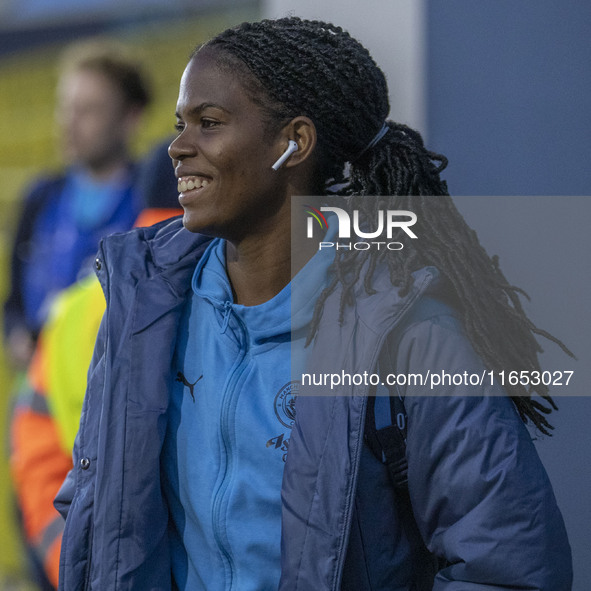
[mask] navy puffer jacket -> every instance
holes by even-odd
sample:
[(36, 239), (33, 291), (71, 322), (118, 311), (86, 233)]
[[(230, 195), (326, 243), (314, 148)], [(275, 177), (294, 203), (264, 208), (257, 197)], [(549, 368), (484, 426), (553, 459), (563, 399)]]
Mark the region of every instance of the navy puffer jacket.
[[(170, 369), (180, 315), (190, 289), (190, 279), (208, 239), (185, 231), (180, 219), (104, 239), (97, 260), (97, 272), (106, 294), (107, 306), (90, 370), (86, 397), (74, 451), (74, 466), (56, 499), (56, 506), (67, 519), (60, 562), (60, 590), (171, 590), (167, 508), (160, 484), (160, 454), (166, 429), (168, 392), (174, 378)], [(434, 397), (417, 387), (402, 388), (408, 420), (407, 446), (409, 490), (417, 525), (429, 549), (444, 559), (447, 566), (436, 575), (435, 591), (489, 591), (513, 589), (567, 591), (571, 585), (571, 560), (564, 525), (549, 482), (528, 433), (509, 400), (497, 386), (487, 386), (473, 396), (452, 386), (439, 389)], [(371, 454), (363, 439), (367, 391), (362, 388), (339, 392), (339, 396), (299, 396), (282, 486), (282, 591), (376, 590), (415, 590), (412, 578), (413, 547), (405, 535), (398, 502), (384, 466)], [(372, 297), (361, 292), (341, 325), (336, 320), (338, 306), (327, 305), (312, 358), (318, 364), (309, 371), (362, 372), (376, 367), (378, 356), (396, 335), (392, 363), (398, 373), (437, 371), (478, 373), (485, 369), (469, 344), (453, 311), (437, 300), (437, 270), (425, 269), (416, 274), (414, 286), (406, 298), (398, 298), (385, 277)]]

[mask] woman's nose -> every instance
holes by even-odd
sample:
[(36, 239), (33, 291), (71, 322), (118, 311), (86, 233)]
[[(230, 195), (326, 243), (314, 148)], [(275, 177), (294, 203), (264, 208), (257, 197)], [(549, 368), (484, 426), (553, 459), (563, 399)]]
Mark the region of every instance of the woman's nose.
[(169, 156), (174, 160), (181, 160), (186, 157), (195, 155), (196, 149), (192, 142), (187, 141), (185, 135), (182, 131), (171, 143), (169, 146), (168, 151)]

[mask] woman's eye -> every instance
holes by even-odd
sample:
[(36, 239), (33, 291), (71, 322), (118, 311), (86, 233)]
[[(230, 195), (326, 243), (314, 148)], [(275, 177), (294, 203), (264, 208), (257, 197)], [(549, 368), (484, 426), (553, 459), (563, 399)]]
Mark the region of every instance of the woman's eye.
[(180, 123), (176, 123), (174, 126), (174, 128), (179, 135), (183, 130), (184, 128), (184, 125)]
[(206, 129), (209, 128), (215, 127), (215, 126), (219, 125), (219, 122), (214, 120), (208, 119), (202, 119), (201, 122), (202, 127)]

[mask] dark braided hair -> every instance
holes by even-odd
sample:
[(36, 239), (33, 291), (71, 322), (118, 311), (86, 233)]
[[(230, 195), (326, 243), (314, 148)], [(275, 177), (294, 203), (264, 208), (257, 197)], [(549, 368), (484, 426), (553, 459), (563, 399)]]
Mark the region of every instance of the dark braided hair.
[[(412, 272), (428, 265), (436, 267), (442, 275), (452, 303), (459, 309), (468, 338), (489, 370), (540, 370), (538, 355), (541, 349), (534, 335), (541, 335), (558, 344), (568, 355), (573, 355), (560, 341), (537, 327), (527, 318), (519, 299), (522, 290), (509, 284), (500, 269), (497, 257), (489, 257), (454, 205), (440, 174), (447, 164), (445, 157), (426, 150), (420, 134), (404, 125), (387, 121), (388, 130), (377, 143), (368, 148), (382, 127), (389, 111), (388, 90), (384, 75), (365, 48), (339, 27), (318, 21), (308, 21), (293, 17), (243, 24), (222, 33), (197, 50), (212, 48), (220, 65), (238, 72), (246, 90), (267, 116), (270, 126), (280, 126), (299, 114), (307, 116), (314, 122), (317, 132), (317, 166), (325, 186), (347, 179), (345, 192), (368, 219), (376, 219), (377, 209), (407, 209), (416, 213), (421, 229), (420, 240), (411, 240), (402, 257), (386, 249), (370, 251), (339, 250), (331, 269), (332, 280), (321, 295), (316, 305), (310, 338), (315, 334), (327, 298), (341, 285), (341, 319), (346, 306), (351, 303), (362, 273), (365, 291), (372, 293), (372, 279), (377, 268), (385, 266), (389, 271), (391, 282), (403, 297), (413, 285)], [(521, 417), (547, 435), (552, 428), (545, 416), (556, 406), (545, 385), (525, 387), (519, 384), (506, 387)], [(549, 406), (531, 398), (533, 392), (545, 399)], [(363, 195), (384, 196), (378, 200), (357, 198)]]

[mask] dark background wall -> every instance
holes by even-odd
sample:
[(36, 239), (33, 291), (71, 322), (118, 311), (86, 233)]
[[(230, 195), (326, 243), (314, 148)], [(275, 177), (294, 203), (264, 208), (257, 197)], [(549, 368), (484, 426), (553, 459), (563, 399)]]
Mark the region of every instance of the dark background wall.
[(493, 194), (582, 195), (590, 193), (591, 172), (587, 158), (591, 150), (591, 5), (587, 0), (556, 2), (550, 0), (525, 0), (518, 2), (507, 0), (428, 0), (427, 21), (428, 128), (430, 143), (437, 149), (444, 149), (454, 164), (447, 173), (454, 194)]
[(528, 290), (533, 300), (525, 307), (535, 322), (566, 342), (579, 358), (574, 363), (554, 345), (540, 339), (545, 351), (543, 362), (548, 369), (574, 369), (575, 377), (569, 388), (553, 389), (561, 411), (551, 419), (556, 428), (553, 438), (539, 438), (536, 444), (549, 473), (569, 531), (575, 566), (575, 591), (587, 591), (591, 577), (589, 550), (591, 546), (590, 387), (591, 317), (589, 313), (591, 242), (588, 229), (591, 216), (591, 174), (591, 4), (586, 0), (551, 1), (469, 0), (426, 0), (427, 54), (426, 58), (428, 145), (446, 154), (451, 162), (445, 174), (452, 194), (466, 196), (455, 201), (490, 253), (500, 254), (501, 265), (510, 281)]

